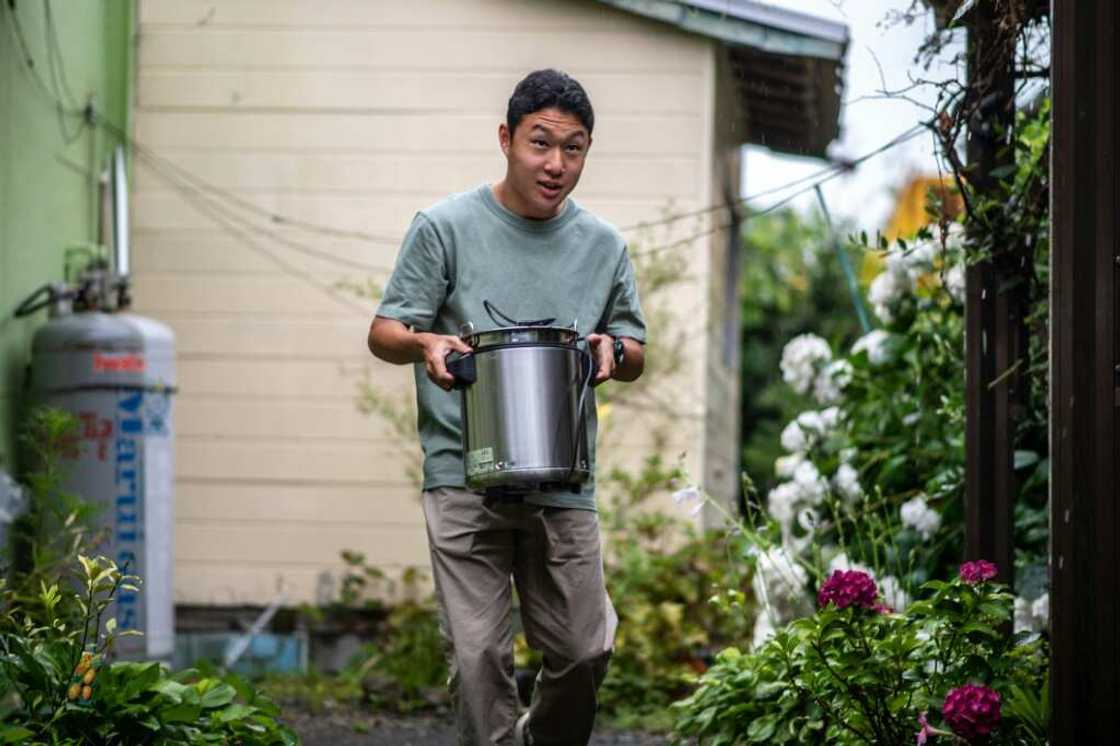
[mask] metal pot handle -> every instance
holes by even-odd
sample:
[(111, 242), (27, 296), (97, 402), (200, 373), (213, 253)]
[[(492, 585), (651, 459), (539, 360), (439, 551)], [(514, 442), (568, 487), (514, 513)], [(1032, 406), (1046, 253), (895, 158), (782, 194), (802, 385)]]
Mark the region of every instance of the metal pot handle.
[[(461, 390), (476, 382), (477, 376), (476, 361), (473, 353), (460, 353), (452, 350), (445, 358), (445, 364), (448, 371), (454, 378), (452, 388)], [(452, 359), (455, 354), (459, 356)]]

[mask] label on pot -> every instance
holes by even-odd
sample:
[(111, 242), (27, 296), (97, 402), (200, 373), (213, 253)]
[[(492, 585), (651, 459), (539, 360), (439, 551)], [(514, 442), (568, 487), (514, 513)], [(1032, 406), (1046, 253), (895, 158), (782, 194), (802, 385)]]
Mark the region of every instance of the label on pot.
[(494, 459), (492, 447), (487, 447), (474, 450), (467, 453), (467, 476), (473, 476), (479, 474), (486, 473), (494, 470)]

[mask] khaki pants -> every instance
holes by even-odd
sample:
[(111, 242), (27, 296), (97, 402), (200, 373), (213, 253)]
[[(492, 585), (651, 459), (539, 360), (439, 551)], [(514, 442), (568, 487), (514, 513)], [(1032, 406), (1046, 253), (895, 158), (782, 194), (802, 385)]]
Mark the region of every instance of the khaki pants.
[(457, 718), (461, 746), (511, 745), (519, 705), (514, 678), (511, 575), (519, 596), (523, 626), (530, 646), (544, 654), (531, 702), (529, 733), (537, 746), (582, 746), (589, 741), (597, 706), (597, 691), (607, 669), (617, 620), (604, 586), (597, 513), (593, 511), (544, 507), (484, 497), (462, 489), (440, 488), (424, 493), (423, 500), (436, 590), (451, 674), (449, 686)]

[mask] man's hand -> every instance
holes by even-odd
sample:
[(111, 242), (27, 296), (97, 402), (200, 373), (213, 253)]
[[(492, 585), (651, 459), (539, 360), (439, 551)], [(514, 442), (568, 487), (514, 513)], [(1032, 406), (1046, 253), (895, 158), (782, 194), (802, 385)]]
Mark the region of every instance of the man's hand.
[(470, 353), (473, 349), (457, 336), (426, 333), (421, 333), (417, 335), (423, 351), (425, 365), (428, 377), (431, 381), (445, 390), (450, 390), (454, 382), (454, 377), (446, 368), (446, 358), (451, 352)]
[(430, 380), (445, 390), (449, 390), (455, 380), (446, 367), (446, 357), (451, 352), (471, 353), (471, 347), (457, 336), (414, 331), (399, 321), (383, 317), (376, 317), (371, 325), (367, 343), (370, 350), (375, 356), (390, 363), (399, 364), (423, 362)]
[(598, 364), (598, 371), (592, 383), (593, 387), (609, 379), (613, 376), (615, 366), (613, 349), (614, 341), (612, 335), (592, 333), (585, 336), (590, 352)]

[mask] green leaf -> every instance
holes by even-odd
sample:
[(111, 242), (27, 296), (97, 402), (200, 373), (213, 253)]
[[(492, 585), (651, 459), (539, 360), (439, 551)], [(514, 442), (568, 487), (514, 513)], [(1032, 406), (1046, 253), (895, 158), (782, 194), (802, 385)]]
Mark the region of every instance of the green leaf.
[(751, 722), (747, 731), (747, 736), (749, 741), (757, 743), (763, 743), (769, 741), (773, 735), (775, 731), (777, 723), (777, 714), (771, 714), (756, 719)]
[(159, 714), (161, 720), (165, 723), (170, 723), (181, 722), (185, 723), (197, 721), (201, 713), (201, 708), (195, 705), (183, 704), (162, 709)]
[(223, 682), (220, 682), (215, 685), (207, 689), (202, 693), (201, 702), (202, 707), (207, 709), (225, 706), (234, 700), (236, 693), (235, 689), (231, 686)]
[(19, 726), (6, 726), (0, 725), (0, 743), (18, 743), (26, 740), (35, 734), (32, 731), (26, 728)]
[(215, 713), (217, 717), (221, 722), (231, 722), (235, 720), (239, 720), (247, 717), (255, 712), (256, 708), (237, 703), (234, 703)]

